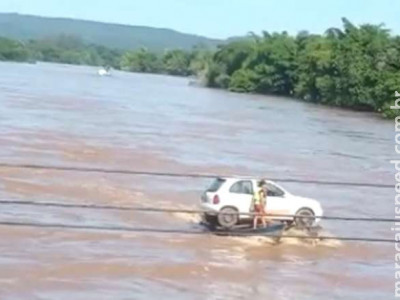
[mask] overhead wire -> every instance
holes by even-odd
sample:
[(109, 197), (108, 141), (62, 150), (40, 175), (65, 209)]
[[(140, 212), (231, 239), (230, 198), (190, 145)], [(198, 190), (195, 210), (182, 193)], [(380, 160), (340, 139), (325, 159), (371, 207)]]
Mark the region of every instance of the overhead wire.
[[(118, 174), (146, 176), (172, 177), (199, 178), (209, 179), (219, 177), (250, 177), (245, 175), (229, 175), (205, 173), (190, 173), (159, 171), (130, 170), (126, 169), (115, 169), (71, 166), (64, 166), (36, 164), (22, 164), (0, 163), (0, 168), (28, 169), (62, 171), (69, 171), (91, 173)], [(273, 181), (291, 183), (314, 184), (322, 185), (345, 186), (365, 187), (384, 188), (393, 188), (393, 185), (380, 183), (364, 182), (331, 181), (290, 178), (268, 177), (268, 179)]]
[[(131, 211), (163, 213), (177, 213), (198, 214), (202, 214), (206, 213), (211, 214), (214, 212), (200, 209), (164, 208), (155, 207), (121, 206), (104, 205), (83, 203), (65, 203), (55, 202), (35, 201), (27, 200), (5, 199), (0, 199), (0, 205), (13, 205), (36, 206), (46, 207), (65, 208), (72, 208), (93, 209), (108, 210)], [(354, 217), (332, 216), (313, 216), (301, 215), (268, 213), (266, 217), (292, 218), (317, 219), (334, 220), (349, 221), (372, 222), (400, 222), (400, 219), (393, 218), (371, 217)], [(217, 214), (252, 216), (257, 214), (253, 212), (246, 213), (242, 212), (220, 212)]]
[[(200, 231), (176, 229), (156, 228), (137, 227), (119, 226), (82, 225), (71, 224), (49, 223), (21, 222), (9, 221), (0, 221), (0, 226), (26, 227), (30, 227), (54, 229), (64, 229), (87, 230), (97, 230), (117, 232), (131, 232), (154, 233), (172, 233), (177, 234), (200, 235), (209, 235), (213, 233), (209, 231)], [(397, 241), (393, 239), (376, 238), (366, 237), (345, 237), (323, 236), (311, 236), (291, 235), (261, 234), (260, 233), (225, 231), (221, 231), (214, 233), (218, 235), (237, 236), (261, 236), (271, 238), (276, 238), (277, 240), (291, 238), (311, 240), (309, 239), (320, 240), (354, 241), (365, 242), (393, 243), (397, 243)]]

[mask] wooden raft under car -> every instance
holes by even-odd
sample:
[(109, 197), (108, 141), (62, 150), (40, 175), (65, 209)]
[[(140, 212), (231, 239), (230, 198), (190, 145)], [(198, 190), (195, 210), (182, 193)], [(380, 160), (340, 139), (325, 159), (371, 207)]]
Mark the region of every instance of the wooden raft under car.
[[(247, 224), (236, 225), (230, 228), (226, 228), (218, 226), (217, 227), (213, 226), (206, 222), (199, 223), (213, 234), (219, 236), (236, 236), (240, 237), (253, 236), (261, 236), (275, 238), (279, 241), (282, 236), (284, 236), (283, 233), (284, 232), (295, 226), (289, 226), (283, 223), (279, 223), (271, 224), (266, 227), (259, 227), (255, 229)], [(314, 238), (318, 239), (322, 228), (319, 226), (312, 226), (314, 227), (302, 228), (307, 234), (306, 235), (307, 238)]]
[(218, 227), (220, 226), (215, 227), (205, 222), (200, 223), (211, 232), (216, 235), (225, 236), (230, 236), (265, 235), (280, 235), (284, 231), (286, 227), (284, 224), (280, 223), (270, 225), (264, 228), (263, 227), (259, 227), (255, 229), (247, 224), (236, 225), (228, 229), (223, 227)]

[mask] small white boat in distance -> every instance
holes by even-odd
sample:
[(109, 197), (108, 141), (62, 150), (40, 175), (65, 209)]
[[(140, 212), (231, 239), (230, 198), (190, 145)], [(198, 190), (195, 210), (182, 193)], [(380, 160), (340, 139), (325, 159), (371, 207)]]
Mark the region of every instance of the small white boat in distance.
[(111, 75), (110, 70), (110, 68), (108, 67), (104, 68), (100, 68), (98, 71), (98, 75), (101, 76), (109, 76)]

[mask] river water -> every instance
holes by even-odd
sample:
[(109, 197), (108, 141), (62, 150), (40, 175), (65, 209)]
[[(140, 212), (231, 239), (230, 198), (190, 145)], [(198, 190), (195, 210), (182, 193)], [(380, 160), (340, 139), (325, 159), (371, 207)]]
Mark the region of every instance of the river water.
[[(46, 64), (26, 64), (0, 63), (0, 162), (17, 164), (22, 163), (156, 171), (250, 175), (276, 178), (383, 183), (394, 183), (393, 167), (388, 161), (394, 157), (394, 125), (374, 115), (312, 105), (284, 98), (237, 94), (190, 85), (190, 79), (165, 76), (116, 72), (110, 77), (98, 77), (96, 68)], [(9, 205), (1, 205), (0, 221), (19, 221), (101, 226), (124, 226), (153, 228), (154, 232), (121, 232), (0, 226), (0, 300), (35, 299), (83, 300), (122, 299), (305, 299), (392, 299), (394, 292), (394, 246), (390, 244), (330, 241), (322, 242), (288, 239), (278, 244), (268, 238), (252, 237), (221, 237), (160, 232), (156, 229), (199, 230), (196, 216), (183, 214), (165, 214)], [(206, 179), (174, 178), (42, 170), (14, 169), (2, 167), (0, 171), (0, 197), (8, 199), (131, 206), (153, 206), (171, 208), (196, 208), (201, 193), (211, 181)], [(394, 189), (283, 183), (288, 191), (320, 200), (327, 215), (394, 217)], [(322, 221), (323, 231), (325, 235), (393, 238), (390, 224)]]

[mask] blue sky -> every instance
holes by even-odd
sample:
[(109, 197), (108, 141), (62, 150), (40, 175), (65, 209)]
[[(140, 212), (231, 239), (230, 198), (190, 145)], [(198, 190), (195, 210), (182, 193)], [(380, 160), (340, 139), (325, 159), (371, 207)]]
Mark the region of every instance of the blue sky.
[(218, 38), (224, 38), (237, 35), (243, 35), (251, 31), (258, 33), (262, 30), (273, 31), (287, 31), (294, 34), (303, 29), (315, 33), (321, 33), (329, 27), (336, 27), (341, 25), (340, 17), (345, 16), (355, 24), (370, 23), (378, 24), (383, 23), (396, 34), (400, 34), (400, 0), (272, 0), (112, 0), (0, 0), (0, 12), (14, 12), (46, 16), (76, 18), (134, 25), (142, 25), (175, 29), (175, 30)]

